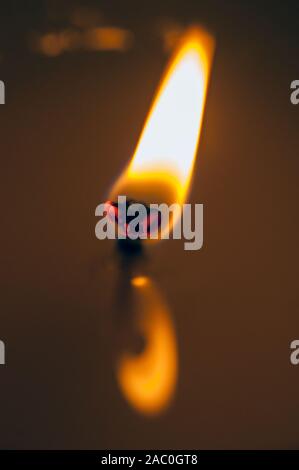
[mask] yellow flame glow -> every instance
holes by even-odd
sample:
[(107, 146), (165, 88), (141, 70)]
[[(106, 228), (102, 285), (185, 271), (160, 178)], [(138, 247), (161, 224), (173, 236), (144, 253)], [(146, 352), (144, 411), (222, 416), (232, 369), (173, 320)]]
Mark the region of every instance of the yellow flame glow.
[(164, 202), (170, 204), (175, 202), (182, 204), (186, 199), (190, 186), (203, 118), (204, 108), (210, 71), (214, 48), (214, 40), (208, 33), (199, 28), (192, 28), (184, 34), (172, 59), (167, 69), (151, 108), (132, 159), (125, 171), (118, 180), (112, 190), (112, 198), (116, 198), (119, 194), (128, 196), (135, 200), (150, 203), (157, 203)]
[(148, 277), (141, 276), (134, 278), (131, 282), (137, 303), (138, 311), (138, 328), (144, 337), (145, 343), (144, 349), (141, 354), (137, 355), (125, 353), (120, 359), (117, 370), (117, 376), (119, 384), (125, 396), (134, 408), (145, 414), (155, 414), (165, 408), (172, 398), (175, 389), (177, 378), (177, 356), (176, 337), (169, 310), (160, 295), (155, 285)]

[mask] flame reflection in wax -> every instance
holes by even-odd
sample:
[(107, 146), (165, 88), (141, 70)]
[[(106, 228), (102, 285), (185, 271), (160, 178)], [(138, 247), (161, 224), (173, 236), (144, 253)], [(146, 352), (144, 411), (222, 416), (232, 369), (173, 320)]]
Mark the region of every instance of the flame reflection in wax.
[(133, 292), (133, 296), (136, 306), (138, 329), (144, 338), (144, 348), (140, 354), (123, 353), (117, 367), (117, 377), (120, 388), (128, 401), (135, 409), (144, 414), (157, 414), (167, 407), (170, 402), (175, 390), (178, 374), (176, 337), (169, 310), (154, 283), (148, 277), (140, 276), (132, 279), (131, 284)]

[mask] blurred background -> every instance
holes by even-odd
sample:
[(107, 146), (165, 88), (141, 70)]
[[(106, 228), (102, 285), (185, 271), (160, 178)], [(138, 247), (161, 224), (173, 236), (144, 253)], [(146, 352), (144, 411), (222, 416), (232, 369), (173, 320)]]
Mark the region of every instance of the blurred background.
[[(0, 447), (12, 449), (92, 448), (109, 449), (298, 448), (298, 411), (299, 369), (290, 364), (290, 342), (299, 337), (298, 300), (298, 190), (299, 108), (290, 103), (290, 82), (299, 78), (299, 53), (298, 2), (294, 1), (143, 1), (9, 1), (0, 2), (0, 78), (6, 84), (6, 104), (0, 107), (1, 131), (1, 266), (0, 337), (6, 344), (6, 365), (0, 368)], [(168, 407), (155, 416), (143, 416), (127, 402), (118, 385), (115, 370), (117, 359), (130, 339), (120, 340), (120, 332), (127, 319), (121, 308), (131, 261), (120, 259), (113, 242), (96, 240), (94, 208), (106, 198), (111, 186), (131, 156), (153, 96), (172, 48), (183, 29), (196, 21), (213, 31), (217, 43), (190, 202), (204, 203), (204, 247), (198, 252), (185, 252), (181, 241), (167, 241), (147, 250), (134, 268), (138, 274), (150, 276), (168, 307), (176, 334), (178, 357), (178, 377), (175, 392)]]

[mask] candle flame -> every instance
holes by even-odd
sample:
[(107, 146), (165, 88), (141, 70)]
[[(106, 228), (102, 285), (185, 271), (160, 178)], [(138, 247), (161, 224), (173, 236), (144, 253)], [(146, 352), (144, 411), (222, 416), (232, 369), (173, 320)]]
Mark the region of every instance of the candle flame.
[(116, 182), (110, 196), (115, 199), (119, 194), (126, 195), (135, 200), (147, 203), (176, 203), (183, 204), (186, 199), (190, 186), (203, 118), (204, 108), (214, 48), (214, 40), (208, 33), (197, 27), (187, 31), (183, 36), (167, 69), (151, 108), (132, 159), (124, 172)]

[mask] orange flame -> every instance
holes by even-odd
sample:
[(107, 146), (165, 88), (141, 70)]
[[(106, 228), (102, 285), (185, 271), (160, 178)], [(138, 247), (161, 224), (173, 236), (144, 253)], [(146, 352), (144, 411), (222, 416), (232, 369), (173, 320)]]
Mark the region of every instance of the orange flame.
[(116, 199), (118, 195), (125, 195), (137, 201), (148, 203), (176, 203), (183, 204), (186, 199), (190, 185), (201, 130), (208, 83), (214, 48), (214, 40), (208, 33), (196, 27), (189, 30), (184, 34), (172, 59), (167, 69), (151, 108), (132, 159), (124, 172), (116, 182), (109, 198)]
[(172, 398), (175, 389), (177, 378), (177, 355), (176, 338), (169, 311), (152, 281), (147, 277), (139, 276), (132, 279), (132, 288), (136, 297), (138, 314), (138, 324), (140, 332), (144, 335), (145, 343), (144, 351), (140, 355), (124, 354), (120, 359), (117, 370), (117, 376), (119, 384), (127, 400), (139, 411), (146, 414), (155, 414), (165, 408)]

